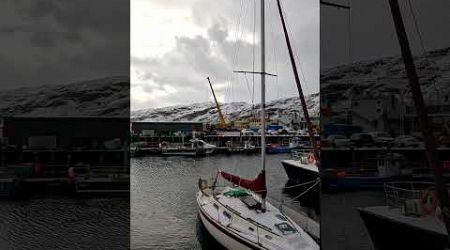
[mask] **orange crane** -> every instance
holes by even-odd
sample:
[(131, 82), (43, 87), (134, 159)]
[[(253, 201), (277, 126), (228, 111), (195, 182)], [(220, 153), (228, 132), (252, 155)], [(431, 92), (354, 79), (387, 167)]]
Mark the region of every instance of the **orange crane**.
[(216, 106), (218, 111), (219, 117), (219, 128), (224, 129), (227, 127), (227, 123), (226, 123), (218, 102), (214, 91), (209, 77), (207, 77), (207, 79), (209, 83), (210, 87), (212, 91)]

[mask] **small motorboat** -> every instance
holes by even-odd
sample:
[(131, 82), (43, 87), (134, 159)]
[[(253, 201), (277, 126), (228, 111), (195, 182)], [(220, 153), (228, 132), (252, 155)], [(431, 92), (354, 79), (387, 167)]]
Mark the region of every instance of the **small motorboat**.
[(183, 144), (182, 145), (176, 144), (171, 144), (163, 141), (160, 145), (161, 153), (164, 156), (190, 156), (194, 157), (199, 156), (203, 156), (211, 154), (216, 150), (216, 146), (205, 142), (204, 140), (194, 138), (188, 141), (190, 142), (187, 145)]

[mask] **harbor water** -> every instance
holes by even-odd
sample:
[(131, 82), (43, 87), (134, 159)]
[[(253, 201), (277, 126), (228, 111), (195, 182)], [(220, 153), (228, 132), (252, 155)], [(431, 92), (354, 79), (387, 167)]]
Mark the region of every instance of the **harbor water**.
[(78, 199), (63, 197), (34, 197), (26, 200), (0, 200), (0, 249), (18, 249), (22, 250), (33, 249), (128, 249), (130, 244), (129, 237), (129, 218), (129, 197), (115, 198), (100, 198)]
[[(213, 177), (217, 170), (222, 170), (237, 174), (245, 178), (254, 178), (261, 167), (260, 155), (234, 155), (230, 156), (218, 155), (199, 158), (173, 157), (154, 157), (132, 158), (131, 164), (131, 249), (221, 249), (219, 244), (209, 235), (203, 227), (198, 217), (196, 198), (199, 177)], [(283, 194), (283, 188), (287, 184), (288, 178), (281, 164), (281, 160), (289, 158), (289, 154), (280, 154), (278, 155), (268, 155), (266, 171), (269, 198), (279, 201), (283, 200), (286, 205), (290, 207), (308, 214), (318, 220), (315, 208), (300, 207), (300, 201), (291, 199), (295, 194)]]

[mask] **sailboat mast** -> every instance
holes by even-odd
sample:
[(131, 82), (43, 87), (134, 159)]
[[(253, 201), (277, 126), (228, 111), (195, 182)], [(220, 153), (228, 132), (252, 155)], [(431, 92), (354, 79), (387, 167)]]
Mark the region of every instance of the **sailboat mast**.
[[(261, 154), (262, 170), (265, 177), (266, 153), (266, 139), (265, 130), (266, 126), (265, 103), (265, 15), (264, 0), (261, 0)], [(265, 211), (266, 207), (265, 201), (265, 197), (263, 197), (261, 207), (262, 211)], [(264, 182), (266, 181), (264, 178)]]
[(419, 80), (410, 47), (399, 5), (397, 0), (389, 0), (390, 7), (404, 63), (405, 69), (412, 95), (419, 123), (421, 127), (424, 142), (426, 159), (433, 175), (436, 188), (436, 193), (439, 200), (440, 206), (443, 212), (443, 219), (447, 232), (447, 242), (450, 243), (450, 217), (449, 215), (450, 199), (443, 174), (442, 168), (439, 167), (436, 151), (436, 147), (432, 131), (432, 127), (430, 123), (427, 110), (419, 82)]
[(301, 86), (300, 80), (297, 69), (290, 41), (282, 11), (281, 7), (280, 0), (277, 0), (278, 9), (282, 24), (286, 42), (288, 49), (291, 63), (293, 70), (296, 83), (299, 94), (302, 107), (304, 116), (309, 134), (311, 144), (313, 148), (314, 155), (318, 162), (320, 162), (319, 153), (317, 148), (317, 144), (313, 132), (313, 127), (309, 115), (306, 102), (304, 96)]

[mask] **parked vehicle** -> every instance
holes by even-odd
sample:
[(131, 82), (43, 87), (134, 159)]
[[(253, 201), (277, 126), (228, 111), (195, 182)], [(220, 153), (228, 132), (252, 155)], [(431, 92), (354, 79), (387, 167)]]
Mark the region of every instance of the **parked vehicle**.
[(418, 138), (410, 135), (399, 135), (401, 136), (397, 136), (394, 140), (393, 146), (400, 147), (420, 147), (424, 145), (422, 141)]
[(248, 129), (244, 129), (241, 131), (242, 135), (247, 136), (257, 135), (256, 134), (253, 130)]
[(370, 132), (369, 134), (371, 135), (375, 145), (380, 146), (387, 146), (391, 145), (394, 139), (388, 134), (385, 132)]
[(331, 135), (327, 137), (328, 144), (332, 146), (333, 147), (349, 147), (350, 145), (350, 140), (344, 136), (342, 135)]
[(371, 135), (367, 133), (355, 133), (350, 136), (350, 142), (354, 145), (358, 147), (365, 146), (372, 146), (374, 143), (374, 141)]
[(331, 124), (324, 124), (324, 128), (322, 132), (324, 132), (322, 134), (326, 137), (330, 136), (331, 135), (335, 135), (340, 134), (338, 135), (348, 136), (354, 133), (360, 133), (362, 132), (362, 128), (358, 126), (351, 125), (345, 124), (333, 124), (329, 123)]
[(298, 130), (296, 133), (296, 135), (301, 136), (308, 136), (308, 135), (307, 131), (303, 130)]

